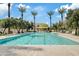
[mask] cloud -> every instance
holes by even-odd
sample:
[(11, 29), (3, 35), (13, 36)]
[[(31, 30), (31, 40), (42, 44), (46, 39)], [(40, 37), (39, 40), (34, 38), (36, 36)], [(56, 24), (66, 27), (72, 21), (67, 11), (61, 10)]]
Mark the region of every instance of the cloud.
[(68, 5), (69, 4), (60, 6), (60, 9), (65, 8), (65, 9), (69, 9), (71, 7)]
[(30, 9), (32, 8), (28, 5), (20, 4), (19, 3), (18, 8), (23, 7), (25, 7), (27, 10)]
[(68, 7), (71, 9), (74, 9), (79, 8), (79, 3), (74, 3)]
[(40, 6), (35, 7), (33, 10), (38, 11), (43, 11), (44, 9), (44, 7)]
[(57, 9), (56, 7), (55, 12), (58, 12), (58, 8)]
[(68, 10), (69, 9), (73, 9), (71, 10), (78, 8), (79, 8), (79, 3), (72, 3), (71, 5), (67, 4), (66, 5), (62, 5), (58, 8), (55, 9), (55, 13), (56, 11), (57, 13), (59, 8), (64, 8)]
[(32, 8), (28, 5), (25, 7), (28, 9)]
[(7, 11), (8, 9), (7, 4), (0, 4), (0, 15), (4, 15)]
[(46, 22), (46, 24), (49, 24), (49, 22)]
[(79, 3), (72, 3), (71, 5), (67, 5), (69, 4), (61, 6), (61, 8), (72, 9), (74, 9), (79, 8)]
[(18, 7), (18, 8), (23, 7), (27, 7), (23, 4), (19, 4)]
[[(7, 3), (3, 4), (5, 3), (1, 4), (0, 5), (0, 16), (1, 16), (8, 12), (8, 7)], [(11, 4), (11, 8), (13, 5), (14, 4)]]
[(70, 7), (67, 3), (66, 5), (62, 5), (58, 8), (55, 9), (55, 12), (58, 12), (58, 9), (60, 9), (64, 8), (68, 10), (69, 8), (70, 10)]

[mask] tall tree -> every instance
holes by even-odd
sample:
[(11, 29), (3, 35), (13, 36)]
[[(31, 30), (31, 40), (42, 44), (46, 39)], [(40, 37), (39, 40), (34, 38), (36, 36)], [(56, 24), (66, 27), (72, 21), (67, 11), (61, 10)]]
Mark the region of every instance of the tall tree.
[(50, 21), (50, 30), (51, 28), (52, 22), (51, 24), (52, 14), (53, 16), (54, 12), (50, 11), (46, 13), (48, 14)]
[(52, 27), (54, 31), (57, 31), (58, 29), (58, 23), (55, 23), (55, 25), (54, 23)]
[[(65, 11), (65, 8), (61, 8), (57, 11), (60, 13), (62, 22), (62, 27), (63, 25), (63, 15)], [(62, 30), (63, 32), (63, 27)]]
[[(8, 18), (10, 21), (10, 9), (11, 5), (12, 4), (8, 3)], [(10, 25), (8, 28), (8, 35), (10, 32)], [(8, 23), (10, 23), (9, 21)]]
[(66, 24), (67, 30), (72, 30), (73, 29), (73, 25), (72, 22), (73, 24), (73, 19), (72, 15), (74, 11), (75, 10), (69, 9), (67, 13), (66, 20)]
[(50, 26), (51, 28), (51, 23), (52, 15), (55, 13), (51, 11), (50, 11), (47, 13), (50, 19)]
[(32, 11), (31, 14), (33, 15), (34, 21), (34, 33), (35, 31), (35, 27), (36, 23), (35, 25), (35, 20), (37, 13), (37, 12)]
[(8, 4), (8, 18), (10, 18), (10, 8), (11, 4), (9, 2)]
[(60, 13), (62, 22), (63, 22), (63, 15), (65, 11), (65, 8), (62, 8), (57, 11)]
[(26, 7), (24, 5), (20, 5), (19, 8), (18, 8), (21, 13), (21, 17), (23, 21), (23, 14), (26, 10)]
[(67, 17), (66, 16), (68, 29), (70, 28), (71, 30), (75, 29), (75, 35), (79, 35), (79, 9), (76, 9), (72, 10), (68, 10)]
[[(10, 9), (11, 5), (12, 4), (8, 3), (8, 19), (10, 19)], [(8, 27), (8, 35), (10, 32), (10, 27)], [(10, 23), (9, 21), (8, 23)]]
[(74, 28), (75, 28), (75, 35), (79, 35), (79, 9), (75, 9), (72, 15)]
[[(3, 19), (1, 23), (2, 28), (4, 28), (3, 33), (5, 32), (5, 31), (7, 27), (9, 31), (10, 30), (9, 28), (13, 25), (12, 22), (12, 20), (11, 20), (7, 18), (8, 19)], [(7, 32), (9, 33), (11, 32)]]

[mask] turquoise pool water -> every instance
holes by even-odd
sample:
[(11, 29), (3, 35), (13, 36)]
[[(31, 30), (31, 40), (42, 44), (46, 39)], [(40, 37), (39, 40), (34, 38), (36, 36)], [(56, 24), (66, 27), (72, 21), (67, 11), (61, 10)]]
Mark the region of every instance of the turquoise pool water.
[(26, 33), (22, 34), (12, 37), (6, 38), (2, 40), (0, 40), (0, 45), (5, 45), (12, 46), (25, 45), (79, 45), (79, 43), (71, 40), (57, 35), (57, 33), (51, 33), (43, 32), (39, 33), (35, 32), (37, 33)]

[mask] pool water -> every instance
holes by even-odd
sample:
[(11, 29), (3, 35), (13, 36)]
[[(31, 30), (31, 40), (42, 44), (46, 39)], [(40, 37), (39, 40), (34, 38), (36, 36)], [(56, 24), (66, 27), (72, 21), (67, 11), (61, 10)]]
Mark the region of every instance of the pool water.
[(71, 40), (72, 39), (65, 38), (60, 36), (59, 37), (57, 33), (53, 33), (41, 32), (40, 33), (36, 32), (35, 33), (31, 32), (32, 33), (27, 33), (16, 35), (17, 36), (7, 38), (0, 40), (0, 45), (4, 45), (13, 46), (28, 45), (79, 45), (79, 43)]

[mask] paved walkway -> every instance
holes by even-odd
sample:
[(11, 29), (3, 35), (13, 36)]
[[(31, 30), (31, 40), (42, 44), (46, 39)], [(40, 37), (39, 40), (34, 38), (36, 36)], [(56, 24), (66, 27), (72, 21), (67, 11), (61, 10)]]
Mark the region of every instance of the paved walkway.
[(19, 46), (14, 47), (8, 46), (10, 47), (6, 46), (0, 46), (0, 55), (5, 56), (79, 56), (79, 45), (49, 45), (47, 46), (23, 46), (25, 47), (21, 46), (23, 47)]

